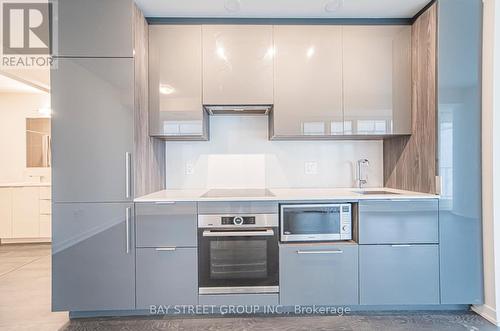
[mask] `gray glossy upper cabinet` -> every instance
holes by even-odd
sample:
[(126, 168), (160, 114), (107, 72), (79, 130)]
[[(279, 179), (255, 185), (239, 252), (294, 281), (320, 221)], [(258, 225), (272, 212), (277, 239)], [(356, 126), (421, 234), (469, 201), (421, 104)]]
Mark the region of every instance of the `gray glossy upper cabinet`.
[(62, 56), (87, 57), (133, 57), (133, 0), (60, 0), (55, 3), (54, 17), (57, 34), (54, 39), (54, 55)]
[(135, 262), (133, 208), (133, 203), (81, 203), (79, 204), (53, 204), (52, 280), (52, 307), (54, 311), (117, 310), (135, 309)]
[(130, 58), (99, 59), (95, 58), (61, 58), (55, 60), (55, 65), (51, 73), (52, 91), (58, 91), (52, 94), (52, 158), (53, 202), (115, 202), (132, 200), (132, 153), (134, 146), (134, 60)]
[(166, 139), (177, 140), (195, 139), (206, 140), (208, 136), (208, 120), (202, 106), (202, 29), (201, 25), (150, 25), (149, 30), (149, 107), (150, 135)]
[(276, 25), (274, 30), (275, 64), (274, 95), (273, 128), (273, 138), (309, 136), (343, 135), (342, 84), (342, 26), (309, 25), (297, 26)]
[(343, 33), (344, 121), (344, 135), (374, 135), (411, 134), (411, 26), (343, 26)]
[(271, 25), (203, 25), (203, 104), (228, 105), (255, 105), (273, 104), (273, 34)]

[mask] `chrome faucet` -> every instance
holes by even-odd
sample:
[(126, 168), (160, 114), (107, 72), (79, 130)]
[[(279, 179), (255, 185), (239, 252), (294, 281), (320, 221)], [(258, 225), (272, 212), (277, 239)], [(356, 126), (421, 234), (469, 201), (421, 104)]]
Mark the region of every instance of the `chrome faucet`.
[(358, 169), (358, 187), (361, 189), (365, 183), (366, 185), (367, 183), (367, 177), (365, 173), (363, 176), (362, 171), (362, 165), (369, 165), (369, 160), (367, 159), (360, 159), (357, 161)]

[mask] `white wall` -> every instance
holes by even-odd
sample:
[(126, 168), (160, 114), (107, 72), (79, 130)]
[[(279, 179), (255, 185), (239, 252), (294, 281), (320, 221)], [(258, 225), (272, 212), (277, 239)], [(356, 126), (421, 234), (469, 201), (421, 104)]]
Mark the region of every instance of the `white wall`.
[[(241, 116), (212, 116), (211, 121), (211, 138), (209, 142), (167, 142), (167, 188), (197, 188), (262, 187), (278, 188), (289, 187), (353, 187), (355, 183), (355, 162), (361, 158), (367, 158), (371, 162), (368, 171), (368, 187), (383, 187), (383, 145), (381, 141), (268, 141), (267, 118), (264, 116), (245, 117)], [(305, 175), (305, 162), (317, 162), (318, 173), (314, 175)], [(186, 164), (193, 165), (193, 174), (186, 175)]]
[(483, 155), (482, 166), (483, 179), (482, 183), (483, 191), (483, 253), (485, 304), (481, 306), (475, 306), (473, 309), (492, 322), (500, 326), (500, 187), (500, 2), (493, 0), (484, 0), (483, 51), (483, 98), (482, 121), (482, 151)]
[(23, 182), (30, 179), (28, 175), (33, 174), (51, 175), (49, 170), (45, 169), (41, 172), (37, 170), (28, 170), (26, 167), (26, 126), (25, 121), (27, 117), (39, 117), (38, 108), (49, 108), (50, 104), (50, 95), (46, 93), (0, 93), (0, 182)]

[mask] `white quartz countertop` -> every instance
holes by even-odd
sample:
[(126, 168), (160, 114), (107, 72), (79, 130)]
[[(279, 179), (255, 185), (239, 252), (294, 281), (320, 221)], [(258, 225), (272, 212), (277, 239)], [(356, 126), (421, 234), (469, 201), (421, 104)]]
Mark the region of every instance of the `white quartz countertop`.
[(34, 182), (6, 182), (4, 183), (0, 182), (0, 187), (46, 187), (51, 186), (51, 183), (38, 182), (32, 183)]
[(359, 189), (353, 188), (334, 188), (330, 189), (320, 188), (300, 188), (286, 189), (282, 188), (276, 189), (269, 189), (275, 196), (263, 197), (256, 197), (252, 196), (246, 197), (242, 196), (232, 197), (202, 197), (209, 189), (169, 189), (156, 192), (151, 194), (136, 198), (134, 202), (169, 202), (192, 201), (273, 201), (328, 200), (372, 200), (389, 199), (394, 200), (439, 198), (438, 195), (384, 188), (367, 188), (363, 191), (388, 191), (394, 194), (362, 194), (358, 193)]

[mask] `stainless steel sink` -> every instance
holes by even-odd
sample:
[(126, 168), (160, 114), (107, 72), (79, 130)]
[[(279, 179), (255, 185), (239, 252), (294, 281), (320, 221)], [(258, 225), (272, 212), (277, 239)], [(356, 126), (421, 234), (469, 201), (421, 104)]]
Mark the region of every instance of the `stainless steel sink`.
[(358, 191), (353, 191), (353, 192), (364, 195), (385, 195), (389, 194), (392, 195), (396, 195), (400, 193), (397, 193), (388, 191), (380, 190), (356, 190)]

